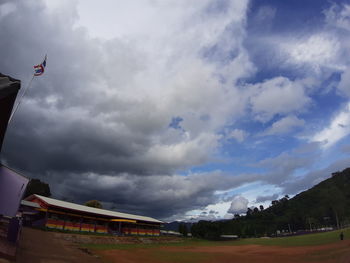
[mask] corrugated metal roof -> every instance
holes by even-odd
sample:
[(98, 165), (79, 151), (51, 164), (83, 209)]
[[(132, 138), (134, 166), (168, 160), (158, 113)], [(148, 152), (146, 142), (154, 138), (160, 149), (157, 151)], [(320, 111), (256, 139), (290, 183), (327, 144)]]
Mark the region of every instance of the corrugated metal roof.
[(24, 200), (22, 200), (21, 203), (21, 205), (28, 206), (36, 208), (40, 208), (40, 205), (37, 203)]
[(3, 141), (6, 131), (9, 119), (11, 115), (12, 110), (18, 91), (20, 88), (20, 81), (12, 78), (9, 76), (4, 75), (0, 73), (0, 153), (1, 151)]
[(35, 194), (36, 197), (42, 200), (46, 203), (53, 206), (70, 209), (84, 212), (113, 217), (129, 219), (152, 222), (157, 223), (163, 223), (163, 222), (153, 218), (149, 217), (142, 216), (123, 213), (102, 209), (95, 208), (77, 204), (72, 203), (55, 199), (42, 196), (38, 195)]
[(0, 73), (0, 98), (4, 97), (12, 93), (14, 93), (18, 91), (20, 87), (20, 81), (9, 76), (4, 75)]

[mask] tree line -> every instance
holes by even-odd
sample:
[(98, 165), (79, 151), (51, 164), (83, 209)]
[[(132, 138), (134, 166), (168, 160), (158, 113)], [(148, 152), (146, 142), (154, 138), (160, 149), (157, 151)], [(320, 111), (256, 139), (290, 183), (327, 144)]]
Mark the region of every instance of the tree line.
[(225, 234), (237, 235), (240, 237), (250, 237), (273, 236), (279, 231), (284, 232), (296, 232), (302, 230), (313, 230), (328, 227), (339, 228), (350, 224), (350, 168), (343, 170), (345, 171), (333, 173), (331, 178), (325, 180), (308, 190), (300, 193), (291, 199), (287, 195), (278, 200), (273, 200), (270, 206), (266, 210), (263, 206), (253, 208), (249, 208), (244, 216), (236, 214), (232, 220), (210, 221), (200, 221), (192, 225), (191, 232), (194, 237), (210, 239), (216, 239)]

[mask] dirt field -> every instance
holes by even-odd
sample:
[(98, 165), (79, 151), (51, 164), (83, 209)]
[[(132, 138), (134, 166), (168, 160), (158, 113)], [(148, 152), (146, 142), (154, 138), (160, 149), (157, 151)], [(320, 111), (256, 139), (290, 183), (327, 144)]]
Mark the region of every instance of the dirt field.
[[(72, 263), (97, 263), (102, 262), (100, 256), (93, 253), (88, 249), (81, 248), (81, 245), (86, 244), (148, 244), (153, 242), (162, 243), (172, 243), (181, 241), (183, 239), (175, 238), (158, 238), (128, 237), (100, 236), (92, 235), (70, 234), (46, 231), (24, 227), (22, 233), (17, 252), (16, 262), (23, 263), (61, 263), (65, 262)], [(0, 263), (2, 262), (0, 256)]]
[[(24, 227), (21, 239), (16, 262), (23, 263), (61, 263), (65, 262), (76, 263), (80, 262), (89, 263), (113, 262), (124, 263), (200, 263), (277, 263), (308, 262), (331, 263), (350, 263), (350, 240), (339, 241), (335, 240), (331, 243), (326, 245), (308, 246), (284, 246), (249, 244), (244, 244), (221, 242), (214, 243), (208, 242), (187, 241), (165, 238), (153, 239), (138, 237), (130, 237), (120, 238), (108, 236), (100, 237), (85, 235), (66, 234), (37, 230)], [(314, 235), (313, 240), (321, 238), (319, 236)], [(330, 233), (331, 236), (337, 237), (337, 233)], [(104, 248), (97, 249), (101, 244)], [(83, 244), (93, 244), (89, 246)], [(80, 248), (86, 246), (90, 248)], [(268, 240), (262, 240), (266, 243)], [(161, 241), (160, 243), (153, 243)]]
[(23, 228), (20, 242), (17, 254), (16, 262), (23, 263), (82, 263), (80, 262), (89, 263), (101, 263), (100, 259), (93, 255), (88, 254), (81, 249), (73, 242), (63, 239), (60, 234), (27, 228)]
[(112, 250), (95, 251), (107, 262), (130, 263), (136, 262), (151, 263), (231, 263), (278, 263), (314, 262), (331, 263), (350, 263), (350, 241), (343, 241), (335, 244), (318, 246), (304, 247), (282, 247), (255, 245), (231, 246), (217, 246), (179, 247), (164, 247), (136, 249), (120, 250), (116, 249)]

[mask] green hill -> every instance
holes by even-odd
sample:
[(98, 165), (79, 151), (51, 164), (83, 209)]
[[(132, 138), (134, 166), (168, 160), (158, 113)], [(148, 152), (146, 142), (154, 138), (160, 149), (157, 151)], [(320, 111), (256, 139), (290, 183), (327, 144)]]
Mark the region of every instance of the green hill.
[(216, 238), (223, 234), (233, 234), (242, 237), (256, 237), (268, 235), (269, 236), (275, 235), (278, 231), (282, 232), (312, 230), (328, 227), (339, 228), (350, 224), (350, 168), (343, 170), (345, 171), (333, 173), (332, 177), (323, 181), (306, 191), (302, 192), (290, 199), (286, 196), (279, 200), (273, 200), (271, 206), (263, 210), (259, 210), (258, 208), (248, 209), (246, 216), (240, 216), (236, 215), (234, 219), (230, 220), (211, 222), (205, 221), (201, 221), (193, 225), (191, 231), (194, 236), (202, 238)]

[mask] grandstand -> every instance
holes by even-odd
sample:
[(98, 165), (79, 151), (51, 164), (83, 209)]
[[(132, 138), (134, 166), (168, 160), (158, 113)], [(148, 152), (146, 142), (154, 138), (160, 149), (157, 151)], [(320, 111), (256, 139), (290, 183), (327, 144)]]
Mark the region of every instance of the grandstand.
[(160, 236), (160, 227), (163, 222), (153, 218), (108, 210), (90, 207), (50, 198), (34, 194), (26, 198), (22, 203), (22, 209), (25, 222), (33, 226), (40, 226), (55, 229), (80, 232), (103, 233), (107, 234), (108, 233), (122, 235), (135, 235), (156, 236)]

